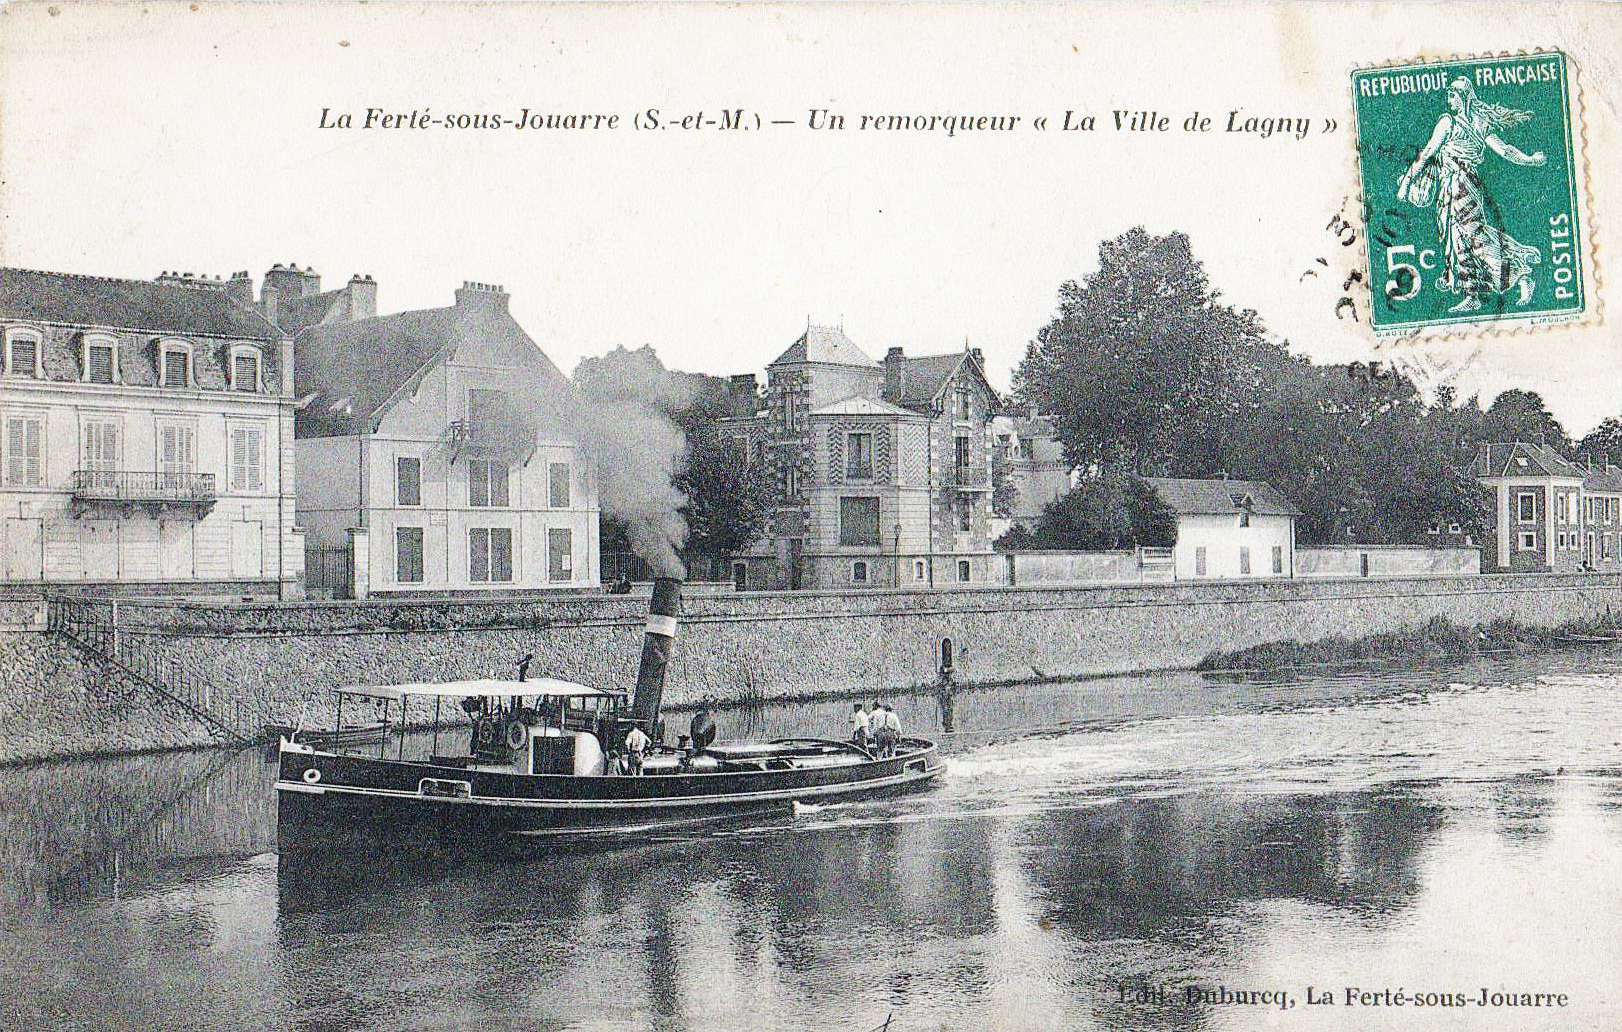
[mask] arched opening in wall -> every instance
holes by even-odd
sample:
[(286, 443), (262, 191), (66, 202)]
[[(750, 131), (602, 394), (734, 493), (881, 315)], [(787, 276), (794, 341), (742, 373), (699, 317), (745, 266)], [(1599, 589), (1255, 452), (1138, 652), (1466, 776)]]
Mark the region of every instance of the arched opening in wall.
[(944, 636), (940, 641), (938, 654), (939, 672), (943, 678), (949, 677), (954, 670), (954, 647), (952, 639)]

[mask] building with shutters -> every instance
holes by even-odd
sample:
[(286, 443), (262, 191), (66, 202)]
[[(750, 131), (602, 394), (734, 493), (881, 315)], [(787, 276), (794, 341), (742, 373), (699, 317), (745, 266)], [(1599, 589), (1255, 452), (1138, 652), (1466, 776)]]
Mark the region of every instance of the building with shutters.
[(0, 278), (0, 582), (151, 592), (296, 597), (302, 588), (303, 541), (294, 525), (292, 352), (289, 338), (224, 281), (169, 273), (148, 281), (4, 268)]
[(1293, 578), (1296, 574), (1295, 523), (1302, 511), (1266, 482), (1222, 479), (1144, 478), (1176, 517), (1177, 537), (1172, 551), (1173, 575), (1176, 580)]
[[(765, 535), (732, 561), (733, 584), (743, 589), (767, 589), (967, 586), (1006, 583), (1008, 566), (992, 553), (990, 540), (991, 450), (989, 427), (998, 403), (976, 349), (913, 358), (892, 346), (881, 363), (871, 358), (838, 327), (812, 326), (769, 366), (761, 411), (728, 420), (723, 430), (752, 461), (770, 462), (781, 486), (781, 500)], [(744, 377), (749, 389), (738, 393), (754, 398), (753, 377)]]
[(1494, 572), (1533, 572), (1622, 571), (1622, 470), (1608, 463), (1570, 462), (1546, 444), (1507, 442), (1480, 445), (1472, 467), (1478, 482), (1488, 491), (1490, 529), (1482, 566)]
[[(599, 554), (596, 478), (570, 434), (566, 401), (573, 386), (509, 314), (507, 293), (497, 286), (465, 282), (451, 307), (348, 318), (343, 301), (315, 304), (296, 297), (296, 283), (277, 295), (279, 312), (319, 308), (322, 316), (296, 333), (298, 508), (313, 561), (338, 554), (348, 582), (325, 585), (332, 595), (437, 595), (583, 588), (596, 585)], [(319, 298), (317, 279), (308, 296)]]

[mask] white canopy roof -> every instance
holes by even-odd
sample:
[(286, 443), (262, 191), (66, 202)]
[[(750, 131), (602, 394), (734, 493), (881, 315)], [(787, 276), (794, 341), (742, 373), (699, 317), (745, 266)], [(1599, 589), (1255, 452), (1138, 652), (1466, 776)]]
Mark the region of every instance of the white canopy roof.
[(346, 686), (338, 689), (341, 693), (385, 700), (397, 700), (412, 696), (466, 697), (508, 697), (531, 696), (596, 698), (617, 696), (624, 693), (606, 691), (567, 681), (544, 677), (522, 681), (487, 678), (455, 682)]

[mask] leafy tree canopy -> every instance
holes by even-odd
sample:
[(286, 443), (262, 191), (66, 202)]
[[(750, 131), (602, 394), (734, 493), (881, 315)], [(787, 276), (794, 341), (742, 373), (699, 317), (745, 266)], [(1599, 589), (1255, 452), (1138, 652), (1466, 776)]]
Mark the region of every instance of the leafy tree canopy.
[(1086, 478), (1070, 491), (1047, 505), (1031, 530), (1017, 526), (998, 540), (997, 547), (1003, 550), (1039, 549), (1088, 551), (1173, 546), (1176, 536), (1176, 517), (1150, 485), (1139, 477), (1117, 471)]

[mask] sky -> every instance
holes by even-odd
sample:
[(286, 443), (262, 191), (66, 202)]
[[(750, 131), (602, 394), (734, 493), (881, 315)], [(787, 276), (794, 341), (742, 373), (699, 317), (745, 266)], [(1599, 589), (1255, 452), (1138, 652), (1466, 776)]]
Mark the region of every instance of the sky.
[[(1335, 316), (1340, 281), (1361, 259), (1336, 241), (1331, 219), (1356, 216), (1357, 180), (1349, 85), (1350, 69), (1427, 57), (1560, 47), (1573, 57), (1583, 89), (1585, 178), (1601, 280), (1622, 242), (1608, 205), (1622, 183), (1618, 136), (1622, 10), (1582, 5), (1258, 6), (979, 5), (757, 6), (154, 3), (0, 8), (0, 261), (15, 266), (144, 279), (168, 270), (224, 275), (291, 262), (316, 268), (329, 289), (362, 272), (377, 279), (381, 312), (447, 305), (464, 279), (504, 285), (519, 322), (562, 369), (619, 346), (653, 345), (669, 366), (717, 375), (760, 371), (811, 323), (838, 324), (875, 359), (893, 345), (917, 355), (980, 347), (1000, 387), (1053, 310), (1058, 286), (1096, 269), (1099, 243), (1139, 224), (1156, 233), (1183, 231), (1227, 302), (1257, 310), (1273, 335), (1321, 362), (1388, 358), (1364, 324)], [(1403, 352), (1431, 368), (1458, 366), (1461, 393), (1537, 389), (1574, 434), (1622, 411), (1622, 334), (1590, 322), (1510, 335), (1468, 334)], [(368, 108), (403, 115), (618, 114), (615, 129), (360, 128)], [(857, 129), (861, 116), (1019, 116), (1014, 131)], [(1232, 119), (1311, 120), (1308, 134), (1224, 131)], [(683, 129), (673, 120), (740, 109), (750, 130)], [(1168, 131), (1115, 132), (1114, 111), (1167, 119)], [(1098, 119), (1095, 132), (1063, 130), (1065, 111)], [(814, 110), (844, 115), (845, 129), (811, 128)], [(1213, 122), (1205, 134), (1180, 129), (1195, 111)], [(633, 128), (653, 108), (666, 129)]]

